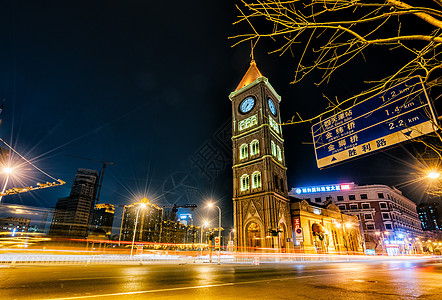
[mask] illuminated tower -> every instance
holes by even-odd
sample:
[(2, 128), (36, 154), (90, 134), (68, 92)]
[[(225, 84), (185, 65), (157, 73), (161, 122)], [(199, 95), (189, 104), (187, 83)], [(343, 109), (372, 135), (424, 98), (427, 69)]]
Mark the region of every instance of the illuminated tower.
[(279, 105), (281, 99), (269, 82), (267, 78), (262, 76), (253, 59), (249, 68), (234, 92), (229, 95), (232, 105), (233, 174), (233, 194), (235, 234), (236, 244), (240, 251), (244, 247), (287, 248), (293, 245), (286, 240), (292, 236), (285, 161), (281, 128)]

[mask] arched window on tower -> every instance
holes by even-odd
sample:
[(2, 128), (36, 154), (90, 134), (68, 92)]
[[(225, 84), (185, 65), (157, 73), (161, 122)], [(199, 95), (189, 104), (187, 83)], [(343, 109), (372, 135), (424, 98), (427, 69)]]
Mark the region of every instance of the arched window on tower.
[(242, 174), (240, 181), (240, 185), (241, 191), (244, 191), (249, 190), (250, 185), (249, 182), (249, 175), (245, 174), (243, 176)]
[(253, 140), (250, 145), (250, 148), (251, 156), (259, 154), (259, 141), (257, 140)]
[(244, 159), (248, 157), (248, 145), (246, 144), (242, 144), (240, 147), (240, 159)]
[(255, 171), (252, 175), (252, 188), (257, 188), (261, 187), (262, 183), (261, 177), (261, 173), (259, 171)]
[(276, 157), (276, 146), (274, 142), (275, 141), (271, 141), (271, 147), (272, 155)]
[(277, 159), (280, 161), (282, 161), (282, 154), (280, 146), (278, 144), (277, 149)]

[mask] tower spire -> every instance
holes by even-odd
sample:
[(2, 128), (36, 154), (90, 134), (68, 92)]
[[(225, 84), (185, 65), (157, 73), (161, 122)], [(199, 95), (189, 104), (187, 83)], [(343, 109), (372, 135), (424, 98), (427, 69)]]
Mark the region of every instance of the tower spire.
[(238, 85), (235, 90), (236, 91), (253, 82), (257, 79), (264, 76), (262, 74), (257, 67), (254, 58), (253, 51), (253, 47), (252, 49), (250, 66), (246, 73)]
[(254, 47), (252, 39), (251, 42), (251, 62), (254, 62)]

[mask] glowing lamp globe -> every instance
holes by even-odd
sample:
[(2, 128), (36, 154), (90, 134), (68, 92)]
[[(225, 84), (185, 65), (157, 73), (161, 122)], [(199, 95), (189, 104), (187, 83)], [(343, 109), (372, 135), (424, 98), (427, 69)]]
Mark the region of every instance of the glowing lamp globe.
[(440, 174), (441, 173), (436, 172), (432, 171), (434, 172), (430, 172), (427, 176), (431, 179), (435, 179), (439, 178)]

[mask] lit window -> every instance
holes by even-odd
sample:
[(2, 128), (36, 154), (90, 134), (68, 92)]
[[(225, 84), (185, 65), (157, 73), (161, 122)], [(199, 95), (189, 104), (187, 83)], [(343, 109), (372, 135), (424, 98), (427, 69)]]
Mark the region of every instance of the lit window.
[(257, 124), (257, 115), (254, 115), (250, 117), (239, 122), (239, 131), (241, 131), (245, 129), (249, 128)]
[(262, 183), (261, 185), (261, 173), (258, 171), (257, 171), (252, 174), (252, 188), (257, 188), (261, 187)]
[(257, 140), (255, 140), (251, 142), (250, 147), (251, 156), (259, 154), (259, 141)]
[(271, 147), (272, 155), (276, 157), (277, 153), (276, 155), (276, 146), (274, 142), (275, 141), (271, 141)]
[(282, 154), (281, 149), (278, 145), (277, 148), (277, 159), (280, 161), (282, 161)]
[(240, 146), (240, 159), (244, 159), (248, 157), (248, 145), (246, 144), (244, 144)]
[(279, 126), (273, 119), (269, 114), (269, 120), (270, 128), (274, 130), (274, 131), (278, 133), (280, 132), (279, 127)]
[(244, 191), (249, 190), (249, 175), (245, 174), (243, 175), (242, 176), (240, 182), (241, 187), (241, 191)]

